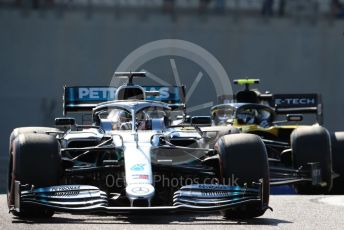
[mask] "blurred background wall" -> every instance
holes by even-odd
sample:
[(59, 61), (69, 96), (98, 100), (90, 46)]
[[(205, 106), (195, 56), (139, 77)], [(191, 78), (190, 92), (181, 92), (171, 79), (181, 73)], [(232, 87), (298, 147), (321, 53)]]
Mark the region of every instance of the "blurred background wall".
[[(149, 42), (161, 39), (180, 39), (192, 42), (204, 48), (214, 55), (224, 67), (231, 80), (240, 77), (260, 78), (262, 82), (259, 87), (272, 92), (287, 93), (313, 92), (322, 94), (324, 103), (325, 125), (331, 131), (344, 130), (344, 105), (343, 96), (344, 80), (343, 71), (344, 49), (344, 21), (340, 19), (341, 8), (334, 8), (333, 1), (298, 0), (272, 1), (247, 0), (213, 1), (89, 1), (0, 1), (0, 99), (2, 104), (0, 118), (0, 192), (5, 192), (9, 135), (13, 128), (23, 126), (53, 125), (54, 117), (62, 115), (62, 85), (109, 85), (114, 71), (123, 59), (135, 49)], [(203, 67), (182, 58), (175, 61), (181, 78), (185, 78), (186, 88), (190, 86)], [(173, 83), (173, 74), (169, 61), (163, 59), (149, 62), (145, 67), (161, 79)], [(213, 89), (209, 89), (210, 77), (204, 76), (189, 103), (195, 105), (201, 101), (217, 101)], [(199, 110), (197, 114), (208, 114), (209, 108)]]

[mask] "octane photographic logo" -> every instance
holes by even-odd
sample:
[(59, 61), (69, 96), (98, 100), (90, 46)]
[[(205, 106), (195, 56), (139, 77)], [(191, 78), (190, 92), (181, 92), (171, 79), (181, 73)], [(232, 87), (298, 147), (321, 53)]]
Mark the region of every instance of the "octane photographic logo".
[[(177, 189), (184, 186), (195, 184), (205, 184), (210, 187), (214, 185), (226, 185), (230, 186), (239, 187), (239, 178), (233, 174), (229, 177), (220, 179), (213, 177), (200, 178), (198, 177), (190, 177), (186, 176), (186, 177), (181, 176), (173, 177), (162, 175), (153, 175), (153, 180), (155, 184), (158, 184), (163, 187), (169, 188), (173, 188)], [(107, 188), (118, 188), (125, 184), (126, 184), (126, 179), (122, 177), (116, 177), (111, 173), (106, 175), (105, 182)], [(147, 179), (149, 175), (142, 175), (138, 174), (133, 176), (134, 178), (139, 179)]]
[[(219, 61), (209, 52), (200, 46), (194, 43), (188, 41), (176, 39), (164, 39), (147, 43), (131, 52), (119, 65), (116, 70), (116, 72), (140, 71), (145, 72), (147, 77), (158, 85), (167, 86), (177, 85), (176, 86), (186, 85), (186, 93), (185, 98), (187, 107), (186, 108), (188, 113), (198, 114), (196, 112), (203, 109), (207, 109), (216, 104), (212, 97), (209, 101), (204, 101), (198, 104), (194, 104), (190, 103), (192, 97), (199, 97), (200, 95), (209, 94), (212, 88), (214, 89), (217, 97), (228, 96), (232, 96), (232, 88), (230, 79), (226, 71)], [(170, 69), (164, 70), (163, 76), (157, 76), (154, 70), (146, 69), (145, 64), (153, 62), (157, 62), (157, 60), (168, 57)], [(182, 59), (190, 61), (199, 67), (199, 73), (195, 76), (187, 76), (180, 74), (181, 67), (178, 64), (178, 60)], [(209, 78), (213, 86), (208, 85), (207, 92), (201, 92), (197, 91), (198, 85), (205, 77)], [(114, 77), (113, 75), (110, 86), (117, 88), (127, 81)], [(166, 77), (170, 71), (172, 73), (174, 82), (167, 81)], [(184, 83), (186, 82), (193, 82), (190, 86)]]

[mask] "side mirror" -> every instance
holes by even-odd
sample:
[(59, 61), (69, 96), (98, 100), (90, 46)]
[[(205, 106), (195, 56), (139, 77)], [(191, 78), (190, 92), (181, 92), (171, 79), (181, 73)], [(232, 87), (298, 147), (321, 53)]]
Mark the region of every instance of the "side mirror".
[(177, 120), (181, 120), (185, 117), (183, 115), (179, 115), (177, 116), (176, 117)]
[(183, 120), (183, 118), (185, 123), (190, 123), (190, 118), (191, 120), (190, 115), (185, 115), (187, 116), (181, 115), (177, 115), (176, 118), (176, 120)]
[(58, 118), (55, 118), (55, 126), (59, 127), (74, 126), (76, 123), (74, 118), (68, 117), (62, 117)]
[(210, 126), (212, 123), (211, 117), (209, 116), (195, 116), (191, 117), (191, 125), (202, 126)]
[(301, 114), (287, 114), (286, 117), (287, 121), (290, 122), (299, 122), (303, 120), (303, 115)]

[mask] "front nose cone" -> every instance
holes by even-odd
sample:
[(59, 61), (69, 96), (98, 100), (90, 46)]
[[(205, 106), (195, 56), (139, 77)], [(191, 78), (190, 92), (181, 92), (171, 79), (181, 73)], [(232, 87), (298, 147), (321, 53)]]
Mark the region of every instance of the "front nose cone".
[(150, 206), (150, 202), (152, 198), (154, 195), (155, 190), (153, 186), (150, 184), (131, 184), (126, 187), (126, 192), (127, 196), (131, 203), (131, 206), (133, 206), (134, 201), (137, 200), (147, 200), (148, 204), (148, 206)]

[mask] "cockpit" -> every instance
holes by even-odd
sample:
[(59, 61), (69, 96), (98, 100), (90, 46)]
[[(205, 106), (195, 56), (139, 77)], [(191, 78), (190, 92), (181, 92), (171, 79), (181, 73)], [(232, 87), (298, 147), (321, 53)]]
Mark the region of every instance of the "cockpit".
[(267, 108), (263, 107), (242, 107), (244, 108), (239, 108), (236, 113), (236, 116), (238, 124), (249, 125), (254, 124), (258, 125), (262, 127), (266, 127), (270, 126), (273, 121), (273, 114), (271, 110)]
[(275, 119), (275, 113), (270, 107), (262, 105), (256, 104), (236, 103), (231, 104), (225, 104), (213, 107), (212, 110), (212, 114), (213, 120), (215, 125), (221, 125), (232, 124), (236, 121), (238, 125), (258, 125), (262, 127), (269, 127)]
[(169, 126), (169, 109), (163, 106), (151, 105), (147, 102), (145, 106), (133, 106), (132, 108), (129, 106), (116, 106), (110, 107), (105, 110), (98, 112), (98, 118), (100, 125), (103, 129), (108, 131), (115, 130), (162, 130)]

